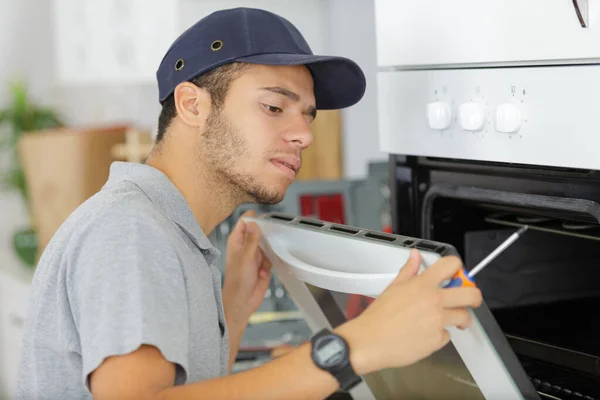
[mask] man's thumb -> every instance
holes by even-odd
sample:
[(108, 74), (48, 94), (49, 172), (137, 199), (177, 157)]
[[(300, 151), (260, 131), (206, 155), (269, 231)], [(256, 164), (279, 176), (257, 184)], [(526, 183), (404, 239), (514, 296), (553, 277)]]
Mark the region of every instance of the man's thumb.
[(246, 233), (246, 222), (240, 218), (232, 230), (229, 234), (228, 239), (228, 247), (231, 246), (237, 250), (242, 249), (245, 243), (246, 237), (245, 239)]
[(260, 232), (259, 228), (256, 223), (252, 222), (248, 222), (246, 225), (246, 234), (245, 253), (249, 256), (254, 256), (255, 252), (258, 247), (260, 239)]
[(404, 266), (402, 267), (394, 281), (395, 282), (402, 282), (407, 280), (412, 277), (416, 276), (419, 270), (422, 261), (420, 253), (416, 249), (412, 249), (409, 257)]

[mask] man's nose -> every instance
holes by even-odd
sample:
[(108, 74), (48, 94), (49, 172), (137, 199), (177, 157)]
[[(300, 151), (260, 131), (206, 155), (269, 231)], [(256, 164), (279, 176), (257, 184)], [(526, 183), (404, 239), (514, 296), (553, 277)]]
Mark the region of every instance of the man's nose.
[(305, 118), (299, 118), (292, 127), (291, 125), (284, 135), (284, 140), (292, 145), (296, 148), (304, 149), (311, 145), (314, 138), (309, 124)]

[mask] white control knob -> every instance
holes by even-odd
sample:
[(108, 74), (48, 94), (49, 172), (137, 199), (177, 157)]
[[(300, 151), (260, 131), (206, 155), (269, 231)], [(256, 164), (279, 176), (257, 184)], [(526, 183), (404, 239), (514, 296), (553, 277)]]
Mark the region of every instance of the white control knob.
[(495, 114), (495, 127), (498, 132), (507, 133), (514, 133), (518, 132), (521, 126), (522, 118), (521, 111), (517, 105), (513, 103), (505, 103), (497, 106)]
[(427, 114), (430, 128), (437, 130), (444, 130), (449, 128), (451, 124), (452, 120), (452, 112), (451, 108), (449, 104), (444, 102), (434, 102), (427, 105)]
[(462, 104), (459, 108), (459, 122), (461, 126), (464, 130), (471, 131), (480, 131), (484, 129), (485, 125), (485, 108), (483, 104), (475, 102), (470, 102)]

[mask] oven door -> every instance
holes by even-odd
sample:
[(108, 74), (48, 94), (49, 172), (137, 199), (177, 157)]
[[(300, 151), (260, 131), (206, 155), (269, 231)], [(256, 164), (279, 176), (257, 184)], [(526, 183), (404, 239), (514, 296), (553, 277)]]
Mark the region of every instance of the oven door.
[[(412, 248), (419, 248), (423, 258), (422, 271), (445, 255), (456, 254), (456, 250), (444, 243), (373, 231), (278, 213), (273, 213), (254, 220), (261, 229), (261, 247), (272, 263), (275, 272), (304, 316), (314, 334), (322, 328), (334, 328), (351, 318), (345, 313), (349, 293), (375, 298), (390, 284), (406, 261)], [(473, 325), (465, 330), (449, 328), (451, 341), (437, 352), (410, 366), (379, 371), (364, 376), (364, 382), (349, 393), (351, 398), (364, 400), (413, 398), (426, 399), (501, 400), (510, 399), (539, 400), (537, 393), (487, 306), (485, 304), (472, 311)]]
[(475, 280), (495, 320), (499, 325), (530, 379), (543, 398), (574, 399), (600, 399), (600, 231), (600, 182), (594, 173), (510, 167), (505, 165), (467, 164), (446, 160), (408, 158), (407, 163), (399, 163), (392, 157), (391, 166), (395, 172), (392, 185), (395, 233), (413, 235), (453, 245), (461, 255), (468, 270), (476, 265), (519, 227), (528, 225), (528, 231), (477, 275)]

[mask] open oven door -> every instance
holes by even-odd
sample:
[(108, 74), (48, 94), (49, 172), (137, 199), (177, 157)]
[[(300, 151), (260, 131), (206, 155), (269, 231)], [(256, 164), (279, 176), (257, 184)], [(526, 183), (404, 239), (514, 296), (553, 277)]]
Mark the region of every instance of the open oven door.
[[(408, 258), (411, 247), (419, 248), (423, 258), (422, 271), (444, 255), (457, 254), (453, 246), (443, 243), (372, 231), (277, 213), (271, 213), (258, 218), (243, 217), (257, 223), (261, 231), (261, 247), (272, 263), (275, 272), (298, 307), (313, 332), (326, 328), (334, 328), (347, 320), (342, 305), (344, 295), (355, 293), (376, 298), (395, 277)], [(412, 366), (381, 371), (363, 377), (365, 381), (348, 393), (355, 399), (391, 399), (408, 398), (431, 399), (539, 399), (538, 395), (489, 310), (485, 304), (472, 312), (473, 326), (465, 330), (450, 328), (451, 342), (439, 351)]]

